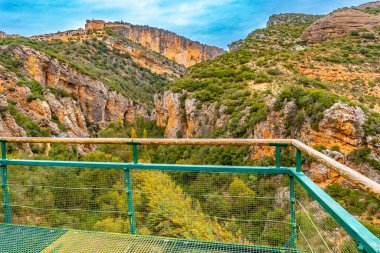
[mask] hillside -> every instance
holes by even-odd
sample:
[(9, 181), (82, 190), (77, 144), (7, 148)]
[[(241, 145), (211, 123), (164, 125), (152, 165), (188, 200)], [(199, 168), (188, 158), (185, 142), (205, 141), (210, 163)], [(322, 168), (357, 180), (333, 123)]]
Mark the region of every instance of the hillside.
[[(146, 32), (147, 27), (133, 26), (134, 28), (143, 31), (145, 35), (152, 34), (152, 40), (160, 41), (160, 47), (163, 51), (158, 52), (141, 41), (136, 42), (123, 34), (130, 25), (115, 23), (105, 23), (107, 27), (94, 27), (94, 21), (87, 21), (86, 30), (82, 29), (38, 36), (28, 38), (2, 33), (0, 41), (0, 76), (2, 116), (1, 125), (1, 135), (12, 136), (96, 136), (98, 131), (113, 121), (131, 123), (136, 117), (153, 118), (153, 96), (169, 81), (176, 79), (184, 74), (185, 69), (180, 60), (176, 62), (164, 56), (173, 50), (184, 57), (199, 62), (214, 57), (214, 53), (222, 53), (222, 50), (196, 42), (161, 29), (151, 28)], [(170, 45), (166, 48), (167, 39), (180, 42), (175, 49)], [(164, 38), (158, 40), (154, 37), (157, 33)]]
[[(0, 34), (0, 134), (5, 136), (156, 137), (187, 138), (296, 138), (380, 183), (380, 70), (378, 64), (380, 53), (380, 38), (378, 5), (374, 3), (353, 8), (343, 8), (326, 15), (278, 14), (269, 17), (267, 27), (250, 32), (246, 38), (231, 44), (229, 52), (193, 41), (161, 29), (99, 20), (87, 21), (86, 28), (25, 38)], [(289, 220), (285, 206), (280, 203), (289, 186), (276, 177), (241, 175), (234, 177), (222, 174), (147, 172), (136, 171), (131, 177), (136, 191), (135, 206), (141, 220), (141, 234), (150, 234), (208, 240), (222, 239), (231, 242), (261, 241), (268, 245), (285, 244), (276, 240), (276, 235), (289, 232), (273, 224), (262, 226), (243, 221), (253, 219), (268, 221), (274, 219)], [(15, 220), (43, 226), (56, 225), (78, 229), (124, 232), (128, 231), (123, 174), (112, 170), (82, 170), (29, 169), (22, 173), (16, 173), (17, 167), (11, 167), (12, 182), (33, 192), (35, 185), (46, 199), (22, 189), (12, 197), (13, 203), (38, 209), (39, 205), (48, 208), (57, 205), (60, 209), (52, 213), (17, 209)], [(139, 160), (148, 163), (246, 165), (270, 166), (274, 164), (274, 147), (149, 146), (139, 148)], [(356, 189), (351, 183), (309, 157), (303, 156), (303, 170), (345, 208), (379, 236), (380, 200)], [(8, 145), (9, 157), (24, 157), (33, 155), (35, 159), (97, 161), (132, 161), (132, 153), (129, 146), (41, 145)], [(282, 162), (283, 166), (294, 166), (294, 150), (282, 148)], [(72, 207), (93, 211), (80, 216), (65, 210)], [(274, 200), (270, 205), (262, 196), (262, 192)], [(78, 190), (89, 191), (80, 195), (66, 189)], [(70, 202), (63, 201), (62, 194), (69, 195)], [(46, 188), (50, 181), (57, 183)], [(246, 205), (258, 208), (241, 208)], [(163, 198), (160, 191), (171, 200)]]
[(224, 50), (220, 48), (203, 44), (197, 42), (163, 29), (147, 26), (135, 25), (123, 22), (106, 22), (102, 20), (86, 20), (85, 29), (80, 28), (76, 30), (71, 30), (63, 32), (32, 36), (30, 39), (48, 41), (54, 40), (71, 41), (85, 41), (93, 38), (94, 37), (105, 37), (108, 33), (116, 34), (142, 46), (146, 48), (162, 55), (178, 64), (188, 67), (200, 62), (212, 59), (219, 55), (224, 53)]
[[(211, 61), (198, 64), (188, 69), (185, 76), (169, 84), (167, 90), (155, 96), (157, 123), (165, 129), (165, 137), (205, 137), (262, 138), (295, 138), (303, 141), (340, 161), (345, 163), (380, 183), (380, 155), (379, 151), (380, 135), (380, 87), (378, 67), (379, 47), (380, 38), (374, 29), (349, 32), (342, 37), (311, 45), (301, 38), (305, 32), (326, 17), (313, 16), (299, 20), (299, 15), (284, 14), (271, 17), (268, 27), (253, 31), (245, 40), (234, 43), (231, 51)], [(336, 183), (350, 184), (348, 182), (330, 172), (324, 166), (308, 160), (309, 175), (323, 187)], [(273, 159), (273, 149), (257, 148), (243, 151), (242, 156), (260, 161)], [(207, 151), (200, 149), (188, 159), (181, 158), (181, 163), (193, 162), (201, 163), (208, 159), (209, 155)], [(291, 17), (295, 17), (295, 21), (292, 26)]]

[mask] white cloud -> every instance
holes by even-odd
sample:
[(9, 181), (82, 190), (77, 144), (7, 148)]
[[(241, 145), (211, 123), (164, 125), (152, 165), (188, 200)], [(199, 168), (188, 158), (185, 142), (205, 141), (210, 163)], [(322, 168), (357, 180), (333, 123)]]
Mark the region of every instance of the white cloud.
[(117, 10), (118, 12), (123, 14), (125, 21), (138, 24), (154, 24), (154, 26), (171, 27), (175, 26), (180, 27), (191, 25), (202, 25), (210, 21), (201, 18), (211, 12), (216, 7), (236, 1), (234, 0), (224, 0), (214, 1), (210, 0), (186, 1), (181, 1), (149, 0), (110, 0), (106, 1), (102, 0), (84, 0), (84, 1), (90, 9), (97, 10)]

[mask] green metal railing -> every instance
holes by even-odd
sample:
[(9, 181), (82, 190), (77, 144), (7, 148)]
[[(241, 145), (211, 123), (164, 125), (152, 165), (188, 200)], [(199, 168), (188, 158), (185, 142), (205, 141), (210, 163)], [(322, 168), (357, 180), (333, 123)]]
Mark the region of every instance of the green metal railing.
[[(310, 252), (323, 252), (313, 250), (311, 245), (309, 245), (310, 251), (306, 248), (300, 249), (299, 243), (302, 230), (298, 223), (297, 199), (301, 199), (297, 191), (303, 191), (319, 204), (334, 220), (355, 243), (357, 252), (380, 253), (380, 240), (369, 231), (357, 220), (312, 181), (301, 171), (301, 151), (296, 148), (296, 156), (295, 167), (281, 167), (281, 149), (290, 146), (289, 144), (272, 142), (268, 146), (274, 146), (276, 155), (275, 166), (270, 167), (250, 166), (187, 165), (177, 164), (155, 164), (139, 163), (137, 146), (142, 143), (136, 142), (124, 142), (132, 147), (133, 157), (133, 163), (98, 162), (70, 161), (31, 160), (11, 159), (7, 159), (6, 154), (6, 141), (1, 141), (2, 158), (0, 164), (2, 179), (1, 183), (3, 198), (4, 223), (8, 224), (12, 224), (12, 201), (10, 197), (8, 177), (8, 166), (56, 167), (63, 168), (115, 169), (123, 171), (126, 197), (127, 213), (130, 226), (130, 234), (134, 235), (138, 233), (137, 226), (137, 221), (133, 196), (134, 195), (131, 171), (161, 171), (167, 173), (171, 172), (202, 173), (218, 173), (243, 174), (266, 175), (282, 175), (288, 178), (289, 200), (289, 222), (284, 222), (289, 225), (290, 236), (282, 247), (286, 248)], [(273, 251), (246, 251), (249, 252), (281, 252), (278, 247), (273, 247)], [(349, 250), (341, 252), (355, 252)], [(225, 252), (236, 252), (226, 250)]]

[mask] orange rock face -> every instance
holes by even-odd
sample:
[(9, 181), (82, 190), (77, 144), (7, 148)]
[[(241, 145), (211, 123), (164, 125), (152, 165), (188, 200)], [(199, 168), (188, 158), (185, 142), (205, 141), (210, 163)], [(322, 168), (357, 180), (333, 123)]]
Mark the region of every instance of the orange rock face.
[(318, 20), (306, 29), (302, 35), (301, 38), (306, 41), (310, 44), (314, 44), (346, 36), (351, 32), (360, 29), (368, 29), (378, 25), (380, 25), (380, 16), (369, 14), (358, 10), (348, 9), (344, 9), (326, 16)]
[(191, 66), (197, 63), (212, 59), (225, 52), (223, 49), (202, 44), (188, 39), (171, 32), (161, 29), (142, 26), (135, 26), (131, 25), (131, 27), (122, 29), (121, 33), (129, 39), (143, 46), (161, 54), (177, 63), (181, 64), (187, 67)]
[(121, 53), (130, 55), (136, 63), (145, 68), (149, 69), (153, 73), (165, 76), (172, 80), (173, 79), (178, 78), (185, 73), (185, 67), (175, 64), (176, 63), (171, 64), (150, 53), (146, 50), (142, 48), (135, 47), (128, 45), (121, 41), (114, 41), (110, 39), (107, 42), (111, 48), (118, 50)]
[(106, 22), (102, 20), (86, 20), (85, 29), (86, 30), (103, 30), (105, 28), (105, 24)]
[[(14, 76), (10, 76), (6, 74), (0, 74), (0, 91), (4, 92), (3, 107), (7, 106), (7, 100), (18, 102), (15, 106), (18, 111), (25, 114), (40, 125), (51, 129), (52, 134), (57, 136), (63, 134), (74, 137), (85, 137), (89, 136), (88, 127), (86, 123), (86, 119), (90, 121), (94, 125), (101, 127), (106, 127), (111, 121), (125, 117), (127, 121), (131, 122), (135, 116), (141, 116), (148, 119), (147, 110), (141, 106), (133, 104), (133, 101), (117, 92), (109, 89), (102, 83), (92, 78), (81, 73), (67, 65), (37, 50), (24, 46), (17, 46), (11, 52), (15, 58), (20, 58), (25, 59), (25, 63), (23, 67), (24, 74), (31, 77), (47, 88), (44, 94), (44, 99), (36, 98), (31, 100), (27, 99), (32, 95), (30, 88), (22, 85), (17, 85), (18, 78)], [(2, 129), (0, 124), (0, 134), (5, 135), (12, 135), (16, 136), (25, 135), (25, 131), (21, 131), (17, 125), (12, 125), (11, 116), (6, 119), (10, 127)], [(49, 86), (64, 90), (71, 96), (61, 96), (53, 94), (49, 90)], [(53, 115), (65, 128), (64, 130), (60, 129), (53, 119)], [(0, 104), (2, 99), (0, 96)]]
[[(42, 40), (62, 40), (67, 42), (71, 40), (80, 41), (91, 39), (95, 36), (105, 35), (105, 29), (115, 29), (132, 41), (160, 54), (173, 61), (186, 67), (192, 66), (197, 63), (212, 59), (226, 51), (220, 48), (199, 43), (173, 33), (162, 29), (145, 26), (139, 26), (126, 23), (122, 23), (106, 22), (102, 20), (86, 20), (85, 29), (69, 30), (69, 31), (40, 35), (32, 36), (31, 39)], [(140, 59), (139, 62), (150, 69), (147, 63), (144, 63), (144, 59)], [(157, 69), (153, 68), (155, 72), (154, 73), (165, 71), (166, 70)]]

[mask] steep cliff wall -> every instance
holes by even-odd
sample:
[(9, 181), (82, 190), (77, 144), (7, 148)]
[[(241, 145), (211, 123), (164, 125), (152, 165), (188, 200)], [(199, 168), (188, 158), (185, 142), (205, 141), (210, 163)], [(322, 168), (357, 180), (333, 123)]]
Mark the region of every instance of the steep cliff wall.
[[(344, 154), (348, 154), (358, 148), (364, 147), (368, 145), (373, 148), (378, 148), (377, 144), (371, 143), (371, 137), (366, 135), (363, 128), (368, 119), (366, 115), (360, 107), (351, 106), (342, 102), (338, 102), (323, 112), (323, 117), (319, 123), (317, 130), (311, 127), (310, 123), (310, 119), (305, 119), (300, 129), (292, 133), (292, 138), (296, 138), (304, 142), (310, 146), (320, 146), (326, 148), (327, 155), (335, 157), (341, 162), (347, 163), (346, 158)], [(186, 138), (203, 137), (217, 129), (222, 129), (230, 123), (231, 117), (226, 111), (226, 107), (222, 106), (219, 108), (214, 104), (203, 104), (196, 100), (191, 98), (184, 99), (184, 93), (175, 93), (170, 91), (166, 91), (155, 96), (155, 117), (159, 126), (165, 127), (165, 137), (170, 138)], [(278, 111), (273, 109), (274, 101), (273, 97), (267, 99), (268, 109), (268, 113), (266, 119), (255, 124), (253, 132), (247, 133), (249, 138), (289, 138), (288, 125), (289, 115), (294, 115), (295, 105), (292, 101), (288, 101), (282, 110)], [(335, 182), (342, 180), (339, 176), (331, 172), (321, 164), (313, 163), (310, 170), (310, 174), (318, 183), (325, 184)], [(252, 149), (252, 159), (261, 159), (265, 156), (271, 156), (275, 153), (273, 147), (256, 147)], [(358, 167), (352, 164), (350, 165), (362, 173), (380, 182), (380, 174), (373, 169), (366, 166)], [(238, 123), (237, 127), (244, 125), (248, 117), (242, 117)], [(330, 150), (335, 147), (340, 147), (340, 152), (336, 151)], [(228, 131), (223, 137), (229, 137)], [(249, 110), (244, 114), (249, 116)]]
[(187, 137), (187, 138), (204, 136), (204, 135), (209, 133), (216, 128), (220, 128), (227, 122), (228, 117), (225, 113), (225, 107), (223, 106), (217, 109), (216, 104), (203, 104), (196, 100), (191, 98), (186, 98), (180, 93), (174, 93), (170, 91), (166, 91), (162, 93), (156, 94), (154, 98), (155, 104), (155, 112), (154, 114), (158, 125), (165, 128), (165, 137), (168, 138)]
[[(148, 118), (148, 114), (145, 108), (138, 105), (134, 105), (130, 99), (108, 88), (102, 83), (96, 80), (79, 72), (66, 64), (39, 51), (26, 46), (17, 46), (13, 48), (9, 48), (9, 46), (2, 46), (0, 51), (6, 50), (16, 58), (25, 60), (22, 69), (23, 75), (35, 80), (42, 86), (43, 96), (33, 96), (33, 89), (23, 84), (23, 80), (5, 71), (0, 76), (0, 88), (4, 95), (3, 102), (11, 101), (20, 112), (26, 115), (41, 126), (48, 127), (51, 131), (53, 135), (57, 135), (79, 136), (84, 137), (89, 136), (89, 131), (88, 127), (104, 127), (110, 122), (125, 117), (127, 121), (132, 121), (136, 115)], [(5, 135), (25, 135), (25, 132), (15, 125), (7, 113), (3, 119), (11, 124), (7, 124), (8, 128), (4, 127), (0, 130), (0, 134)]]
[(130, 55), (135, 62), (139, 65), (145, 68), (150, 70), (151, 72), (165, 77), (169, 80), (173, 80), (181, 76), (185, 73), (185, 67), (167, 59), (157, 54), (154, 54), (150, 51), (145, 49), (140, 46), (110, 37), (105, 40), (105, 42), (109, 47), (109, 48), (117, 50), (119, 53), (126, 54)]
[(132, 25), (130, 29), (122, 29), (120, 32), (129, 39), (165, 56), (166, 57), (174, 61), (187, 67), (191, 66), (197, 63), (212, 59), (219, 55), (224, 53), (223, 49), (199, 43), (165, 30), (161, 29), (144, 26), (134, 26)]
[(225, 52), (223, 49), (216, 47), (203, 44), (189, 39), (166, 30), (145, 26), (134, 25), (127, 23), (106, 22), (102, 20), (87, 20), (86, 22), (85, 29), (69, 30), (69, 31), (40, 35), (31, 36), (31, 39), (42, 40), (84, 41), (98, 37), (104, 37), (105, 35), (104, 29), (113, 29), (117, 31), (128, 39), (162, 55), (171, 60), (186, 67), (192, 66), (197, 63), (212, 59)]

